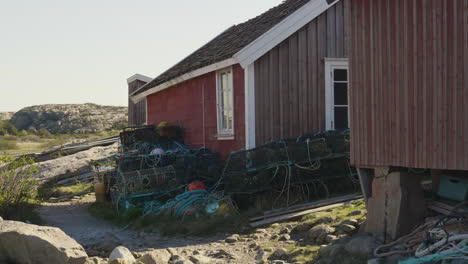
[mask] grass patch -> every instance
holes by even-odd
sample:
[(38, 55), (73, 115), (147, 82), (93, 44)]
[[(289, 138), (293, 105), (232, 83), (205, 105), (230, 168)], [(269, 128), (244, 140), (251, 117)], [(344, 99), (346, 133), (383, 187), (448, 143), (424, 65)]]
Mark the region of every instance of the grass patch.
[(60, 134), (36, 135), (32, 134), (24, 135), (19, 134), (15, 135), (7, 134), (2, 136), (0, 133), (0, 153), (4, 153), (6, 155), (18, 155), (33, 152), (39, 152), (57, 146), (65, 144), (78, 139), (84, 141), (91, 140), (95, 140), (112, 136), (118, 135), (121, 130), (112, 130), (103, 132), (88, 134)]
[(134, 209), (122, 214), (118, 214), (114, 208), (110, 204), (94, 203), (89, 208), (90, 214), (97, 218), (103, 219), (111, 222), (117, 225), (124, 226), (128, 225), (133, 229), (148, 232), (158, 232), (165, 236), (195, 236), (199, 237), (210, 236), (220, 233), (239, 233), (242, 228), (248, 223), (248, 219), (252, 216), (252, 212), (239, 215), (234, 215), (226, 217), (222, 216), (204, 216), (199, 218), (191, 217), (186, 217), (185, 219), (169, 216), (142, 216), (142, 210)]
[(312, 261), (317, 257), (320, 247), (321, 246), (312, 245), (308, 245), (302, 246), (298, 244), (292, 244), (285, 247), (285, 248), (289, 253), (290, 259), (288, 259), (292, 262), (301, 263), (308, 263)]
[[(344, 206), (331, 209), (328, 211), (324, 211), (304, 216), (301, 222), (308, 222), (313, 223), (325, 217), (331, 217), (335, 219), (332, 223), (329, 223), (329, 225), (333, 225), (338, 224), (348, 219), (352, 218), (358, 220), (365, 218), (366, 212), (366, 206), (364, 201), (358, 201), (358, 202), (346, 204)], [(348, 214), (352, 212), (357, 210), (362, 212), (362, 214), (355, 216), (348, 216)]]
[(15, 150), (19, 148), (16, 142), (17, 141), (6, 139), (0, 139), (0, 151), (13, 150)]
[(59, 197), (76, 194), (86, 191), (92, 191), (93, 189), (93, 184), (91, 183), (87, 183), (79, 182), (72, 185), (62, 186), (54, 186), (53, 184), (49, 184), (43, 185), (39, 188), (38, 192), (40, 197), (43, 199), (48, 199), (51, 197)]

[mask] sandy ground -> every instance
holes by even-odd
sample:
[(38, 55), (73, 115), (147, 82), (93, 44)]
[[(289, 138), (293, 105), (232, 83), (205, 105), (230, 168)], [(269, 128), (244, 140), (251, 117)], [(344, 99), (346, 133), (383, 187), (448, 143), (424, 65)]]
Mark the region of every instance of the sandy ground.
[(148, 251), (154, 249), (169, 249), (171, 253), (187, 257), (192, 256), (194, 251), (198, 251), (205, 256), (212, 256), (219, 255), (220, 250), (228, 252), (228, 257), (225, 256), (220, 259), (213, 257), (213, 263), (255, 263), (256, 251), (248, 246), (254, 242), (251, 239), (233, 244), (224, 243), (224, 239), (231, 234), (220, 234), (216, 236), (208, 238), (192, 238), (162, 237), (156, 233), (144, 233), (120, 228), (109, 223), (104, 220), (98, 219), (89, 214), (88, 208), (95, 200), (94, 195), (87, 195), (77, 200), (55, 203), (44, 203), (42, 207), (38, 209), (39, 213), (46, 225), (61, 228), (63, 231), (76, 240), (91, 252), (96, 245), (100, 245), (112, 243), (118, 245), (123, 245), (133, 251), (140, 252)]

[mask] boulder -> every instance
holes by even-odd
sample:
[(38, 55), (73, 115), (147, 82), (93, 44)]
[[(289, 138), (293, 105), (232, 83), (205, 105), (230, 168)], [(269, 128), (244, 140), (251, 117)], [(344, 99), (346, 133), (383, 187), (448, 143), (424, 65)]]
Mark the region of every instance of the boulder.
[(299, 224), (292, 230), (295, 232), (305, 232), (307, 231), (313, 227), (313, 223), (308, 222), (304, 222), (304, 223)]
[(309, 230), (307, 234), (307, 238), (318, 243), (326, 242), (326, 238), (327, 236), (332, 234), (336, 231), (335, 228), (331, 227), (327, 225), (322, 224), (317, 226), (316, 226)]
[(345, 233), (352, 233), (356, 231), (356, 227), (351, 225), (345, 224), (341, 225), (338, 228)]
[(202, 255), (194, 255), (189, 257), (190, 261), (194, 263), (195, 264), (209, 264), (213, 262), (212, 259), (206, 256)]
[(351, 239), (345, 246), (346, 251), (351, 254), (355, 255), (368, 256), (373, 254), (374, 249), (382, 244), (382, 242), (374, 237), (370, 235), (366, 235), (362, 236), (358, 236)]
[(255, 255), (255, 260), (259, 262), (265, 260), (266, 258), (266, 252), (263, 250), (259, 250), (257, 253), (256, 257)]
[(136, 259), (128, 248), (121, 246), (114, 248), (109, 257), (110, 264), (124, 264), (122, 263), (128, 264), (132, 264), (136, 262)]
[(340, 224), (343, 225), (350, 225), (355, 227), (359, 226), (359, 221), (355, 219), (349, 219), (344, 221)]
[(318, 219), (314, 222), (314, 225), (325, 224), (329, 224), (335, 221), (336, 219), (336, 217), (332, 216), (324, 216), (326, 217), (322, 217)]
[(0, 221), (0, 263), (8, 261), (19, 264), (32, 264), (37, 263), (60, 264), (84, 264), (88, 257), (83, 247), (61, 230), (53, 227), (40, 226), (13, 221)]
[(91, 162), (97, 160), (110, 157), (116, 154), (118, 150), (118, 145), (117, 143), (110, 146), (102, 147), (97, 147), (74, 154), (58, 158), (37, 163), (36, 165), (38, 172), (33, 174), (34, 178), (41, 182), (47, 182), (53, 180), (57, 180), (74, 176), (80, 175), (91, 172), (92, 170)]
[(228, 243), (234, 243), (240, 240), (240, 236), (237, 234), (235, 234), (225, 239), (225, 242)]
[(288, 257), (286, 249), (282, 248), (277, 248), (270, 256), (268, 259), (271, 260), (282, 260)]
[(351, 212), (346, 216), (357, 216), (362, 214), (362, 211), (358, 210), (356, 210)]
[(108, 262), (101, 258), (97, 257), (91, 257), (93, 258), (88, 258), (86, 262), (86, 264), (108, 264)]
[(342, 244), (333, 244), (335, 245), (331, 245), (323, 247), (320, 249), (319, 254), (323, 256), (332, 258), (337, 255), (341, 252), (344, 251), (344, 247), (346, 247)]
[(146, 253), (141, 257), (137, 260), (145, 264), (155, 264), (168, 263), (171, 257), (171, 254), (166, 250), (156, 250)]
[(325, 242), (330, 243), (336, 240), (337, 240), (337, 236), (333, 235), (327, 235), (325, 239)]

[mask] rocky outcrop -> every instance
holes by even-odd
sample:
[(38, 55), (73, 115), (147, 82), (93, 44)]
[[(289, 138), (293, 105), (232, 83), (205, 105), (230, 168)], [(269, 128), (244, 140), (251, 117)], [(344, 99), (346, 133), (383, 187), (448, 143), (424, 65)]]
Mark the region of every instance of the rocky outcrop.
[(38, 163), (36, 165), (38, 172), (32, 176), (42, 183), (51, 180), (55, 180), (80, 175), (86, 173), (91, 172), (92, 168), (90, 162), (92, 161), (110, 157), (116, 154), (118, 149), (118, 144), (105, 147), (97, 147), (71, 155)]
[(0, 121), (6, 120), (10, 120), (14, 114), (14, 112), (0, 112)]
[(74, 240), (68, 236), (61, 230), (57, 228), (33, 225), (14, 221), (0, 221), (0, 263), (7, 263), (30, 264), (37, 263), (60, 264), (84, 264), (88, 257), (83, 247)]
[(14, 114), (10, 121), (18, 130), (39, 130), (43, 128), (47, 129), (51, 133), (94, 133), (114, 129), (120, 129), (127, 121), (127, 107), (105, 106), (87, 103), (89, 104), (81, 104), (39, 105), (24, 108)]

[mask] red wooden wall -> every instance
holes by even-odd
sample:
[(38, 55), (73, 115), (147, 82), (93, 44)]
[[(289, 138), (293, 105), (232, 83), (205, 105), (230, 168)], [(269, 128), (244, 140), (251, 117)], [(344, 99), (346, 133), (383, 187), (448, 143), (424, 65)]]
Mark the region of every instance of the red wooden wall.
[(199, 148), (205, 146), (213, 151), (219, 152), (225, 159), (231, 151), (237, 150), (245, 147), (245, 134), (244, 79), (244, 70), (238, 65), (233, 65), (234, 93), (234, 140), (217, 140), (217, 133), (216, 87), (216, 73), (212, 72), (195, 78), (176, 85), (170, 88), (151, 95), (147, 97), (148, 124), (158, 125), (161, 121), (170, 121), (183, 127), (185, 143), (192, 148)]
[(361, 167), (390, 166), (442, 169), (468, 170), (468, 0), (351, 0), (352, 49), (350, 57), (351, 99), (351, 157), (354, 164)]

